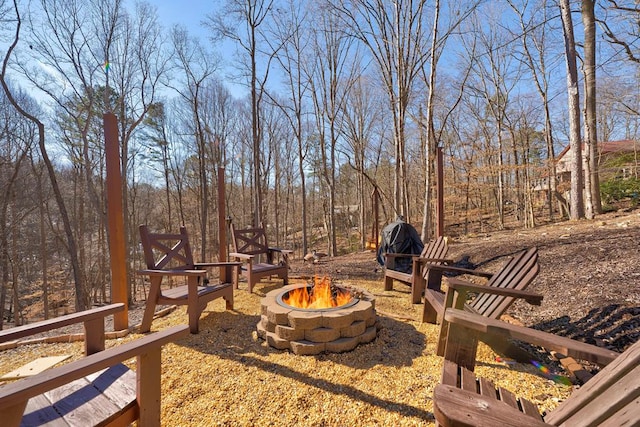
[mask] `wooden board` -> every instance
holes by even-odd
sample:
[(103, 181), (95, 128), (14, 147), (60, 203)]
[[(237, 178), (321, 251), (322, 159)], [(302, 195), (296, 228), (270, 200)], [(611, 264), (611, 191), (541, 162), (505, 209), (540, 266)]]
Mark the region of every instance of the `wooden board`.
[(18, 368), (0, 377), (0, 380), (13, 380), (35, 375), (46, 370), (71, 357), (71, 355), (61, 355), (57, 356), (41, 357)]

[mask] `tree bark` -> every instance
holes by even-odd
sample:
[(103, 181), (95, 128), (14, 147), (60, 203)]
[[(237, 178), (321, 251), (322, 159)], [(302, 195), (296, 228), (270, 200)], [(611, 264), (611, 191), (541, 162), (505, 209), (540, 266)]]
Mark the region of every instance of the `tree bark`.
[(576, 62), (576, 53), (574, 33), (569, 0), (560, 0), (561, 17), (563, 26), (563, 30), (565, 49), (565, 56), (567, 71), (568, 106), (569, 112), (570, 134), (570, 143), (572, 159), (570, 207), (571, 205), (570, 219), (575, 220), (585, 218), (583, 195), (583, 186), (584, 178), (582, 161), (583, 157), (582, 151), (582, 144), (580, 132), (580, 108), (578, 84), (578, 76)]

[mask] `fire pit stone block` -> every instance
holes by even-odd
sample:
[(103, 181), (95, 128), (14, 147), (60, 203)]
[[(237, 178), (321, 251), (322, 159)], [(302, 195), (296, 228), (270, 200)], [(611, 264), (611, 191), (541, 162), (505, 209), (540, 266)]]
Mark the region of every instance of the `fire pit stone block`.
[(305, 339), (305, 330), (301, 329), (296, 329), (292, 327), (288, 326), (280, 325), (276, 325), (274, 329), (275, 329), (274, 333), (279, 337), (285, 340), (291, 341), (296, 340), (301, 340)]
[(276, 324), (269, 321), (267, 316), (262, 314), (260, 324), (263, 329), (268, 332), (274, 333), (275, 332)]
[(321, 328), (309, 329), (305, 330), (305, 339), (312, 342), (321, 343), (326, 343), (340, 338), (340, 330), (336, 329), (320, 327)]
[(333, 352), (337, 353), (350, 351), (356, 348), (360, 343), (359, 337), (345, 337), (326, 343), (326, 352)]
[(275, 301), (269, 308), (267, 312), (267, 316), (269, 321), (270, 322), (277, 325), (288, 325), (289, 321), (288, 316), (292, 309), (283, 307), (275, 303)]
[(286, 350), (291, 349), (291, 345), (292, 341), (286, 340), (279, 337), (274, 333), (266, 332), (266, 341), (270, 346), (280, 350)]
[(376, 338), (377, 334), (377, 327), (375, 326), (370, 326), (365, 330), (364, 334), (360, 335), (359, 340), (360, 338), (360, 343), (367, 343), (372, 341)]
[(356, 337), (365, 333), (367, 326), (365, 321), (357, 321), (346, 327), (341, 329), (340, 332), (341, 337)]
[(341, 329), (350, 326), (354, 321), (354, 317), (352, 312), (345, 310), (338, 310), (336, 311), (328, 311), (322, 313), (322, 326), (328, 328)]
[(322, 316), (321, 312), (315, 311), (303, 311), (292, 309), (288, 315), (288, 324), (294, 328), (303, 329), (307, 330), (317, 328), (322, 326)]
[(317, 343), (304, 340), (299, 341), (291, 341), (290, 346), (292, 351), (297, 355), (316, 355), (321, 353), (326, 350), (326, 343)]
[(352, 309), (353, 315), (355, 320), (366, 320), (374, 316), (374, 310), (373, 305), (370, 301), (360, 300)]

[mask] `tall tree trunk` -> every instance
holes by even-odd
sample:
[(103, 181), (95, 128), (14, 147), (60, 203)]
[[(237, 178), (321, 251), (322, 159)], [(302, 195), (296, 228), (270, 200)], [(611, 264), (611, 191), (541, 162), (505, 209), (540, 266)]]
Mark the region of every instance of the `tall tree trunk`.
[(576, 62), (576, 53), (574, 33), (569, 0), (560, 0), (561, 17), (563, 26), (563, 31), (565, 47), (565, 57), (567, 69), (568, 106), (569, 112), (570, 134), (570, 144), (572, 157), (571, 182), (571, 192), (570, 203), (571, 207), (570, 218), (574, 220), (585, 218), (583, 195), (583, 185), (584, 179), (582, 159), (583, 159), (580, 126), (580, 108), (578, 84), (578, 76)]
[(589, 185), (586, 190), (590, 193), (591, 207), (591, 217), (596, 214), (602, 214), (602, 206), (600, 194), (597, 148), (598, 141), (597, 134), (596, 109), (596, 28), (595, 23), (594, 0), (582, 0), (582, 18), (584, 29), (584, 75), (585, 97), (585, 140), (587, 144), (589, 154), (588, 159)]

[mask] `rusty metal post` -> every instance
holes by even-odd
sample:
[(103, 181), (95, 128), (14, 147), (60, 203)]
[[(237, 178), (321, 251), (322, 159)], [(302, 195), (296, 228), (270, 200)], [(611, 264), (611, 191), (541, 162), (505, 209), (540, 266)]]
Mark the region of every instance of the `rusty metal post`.
[(122, 196), (122, 180), (120, 164), (120, 150), (118, 136), (117, 117), (111, 113), (104, 113), (103, 122), (105, 142), (106, 172), (108, 234), (111, 276), (111, 292), (112, 302), (120, 302), (125, 304), (124, 310), (114, 314), (114, 330), (124, 330), (128, 328), (128, 301), (125, 246), (125, 239)]
[(444, 174), (443, 169), (443, 150), (441, 146), (436, 147), (436, 157), (437, 187), (437, 194), (436, 217), (437, 224), (436, 225), (436, 237), (440, 237), (444, 235), (444, 200), (443, 190), (444, 186), (443, 177)]

